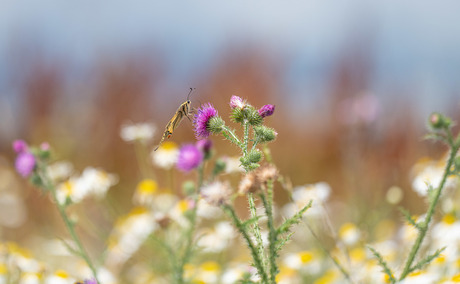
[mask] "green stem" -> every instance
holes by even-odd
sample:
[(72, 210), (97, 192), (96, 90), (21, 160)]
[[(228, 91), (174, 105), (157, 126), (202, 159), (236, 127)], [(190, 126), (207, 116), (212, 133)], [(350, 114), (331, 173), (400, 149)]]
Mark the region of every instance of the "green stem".
[(186, 243), (183, 255), (182, 256), (177, 267), (176, 276), (177, 274), (177, 283), (184, 284), (184, 268), (187, 263), (192, 255), (193, 243), (193, 238), (196, 227), (197, 213), (199, 197), (199, 192), (203, 182), (204, 170), (204, 165), (202, 164), (198, 169), (198, 181), (196, 191), (194, 198), (194, 206), (191, 213), (190, 220), (190, 226), (186, 233)]
[(262, 263), (262, 266), (266, 268), (267, 262), (264, 250), (263, 242), (261, 234), (261, 232), (259, 224), (257, 220), (257, 215), (255, 203), (254, 198), (252, 193), (248, 193), (248, 202), (250, 210), (251, 216), (251, 218), (256, 219), (252, 226), (253, 233), (257, 242), (257, 247), (258, 253)]
[(171, 266), (173, 273), (173, 278), (175, 279), (176, 283), (180, 283), (180, 280), (182, 275), (177, 274), (178, 271), (177, 260), (176, 261), (174, 250), (165, 242), (160, 239), (159, 239), (152, 234), (150, 235), (150, 239), (154, 241), (160, 245), (167, 253), (167, 254), (170, 259)]
[(267, 198), (262, 191), (260, 196), (264, 205), (267, 217), (267, 223), (269, 230), (269, 250), (270, 272), (270, 279), (271, 283), (276, 283), (275, 278), (279, 271), (276, 262), (276, 258), (278, 257), (276, 243), (277, 245), (277, 236), (276, 229), (274, 224), (273, 215), (272, 202), (273, 204), (273, 181), (268, 179), (267, 184)]
[(249, 249), (250, 249), (251, 254), (254, 261), (254, 265), (258, 272), (258, 273), (262, 280), (262, 283), (269, 283), (268, 277), (266, 272), (263, 266), (262, 265), (262, 261), (259, 256), (256, 247), (255, 247), (251, 238), (249, 234), (234, 210), (230, 205), (224, 205), (223, 209), (224, 209), (231, 218), (237, 228), (243, 237), (246, 241)]
[(244, 135), (243, 136), (243, 157), (246, 157), (248, 153), (249, 135), (249, 125), (247, 120), (245, 119), (243, 122)]
[(55, 187), (45, 174), (43, 169), (41, 167), (40, 172), (40, 176), (42, 180), (43, 184), (46, 189), (50, 191), (53, 202), (55, 203), (57, 207), (61, 217), (63, 220), (73, 240), (77, 246), (79, 256), (83, 258), (83, 259), (87, 264), (91, 271), (97, 283), (101, 283), (98, 279), (96, 270), (82, 243), (79, 238), (75, 231), (74, 224), (70, 219), (67, 214), (65, 210), (65, 205), (60, 204), (57, 198), (56, 191)]
[(235, 144), (240, 148), (243, 149), (243, 143), (242, 143), (231, 129), (224, 125), (223, 127), (222, 125), (223, 132), (222, 130), (222, 135), (230, 141)]
[[(454, 161), (455, 157), (460, 146), (460, 143), (456, 144), (451, 144), (451, 150), (448, 161), (445, 168), (443, 176), (441, 182), (436, 190), (435, 194), (429, 205), (425, 220), (418, 226), (419, 233), (415, 242), (412, 247), (402, 273), (399, 279), (399, 281), (403, 280), (412, 270), (412, 265), (415, 258), (419, 250), (428, 230), (430, 222), (434, 213), (437, 204), (448, 176), (451, 172), (450, 170)], [(452, 136), (449, 129), (447, 130), (449, 141), (453, 141)]]
[(314, 238), (315, 238), (321, 249), (333, 262), (334, 264), (344, 276), (350, 283), (353, 283), (349, 274), (346, 270), (340, 263), (337, 258), (333, 257), (328, 249), (324, 247), (324, 246), (318, 236), (313, 230), (308, 222), (305, 222), (307, 226), (307, 227)]

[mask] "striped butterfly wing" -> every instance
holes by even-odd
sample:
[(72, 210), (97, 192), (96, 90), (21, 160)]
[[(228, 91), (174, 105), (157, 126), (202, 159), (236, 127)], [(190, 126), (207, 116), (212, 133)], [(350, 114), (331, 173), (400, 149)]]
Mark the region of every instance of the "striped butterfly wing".
[(184, 117), (188, 117), (188, 115), (190, 108), (190, 101), (187, 101), (180, 105), (173, 117), (171, 119), (166, 126), (165, 129), (164, 133), (158, 145), (154, 150), (155, 151), (156, 151), (163, 141), (167, 138), (169, 139)]

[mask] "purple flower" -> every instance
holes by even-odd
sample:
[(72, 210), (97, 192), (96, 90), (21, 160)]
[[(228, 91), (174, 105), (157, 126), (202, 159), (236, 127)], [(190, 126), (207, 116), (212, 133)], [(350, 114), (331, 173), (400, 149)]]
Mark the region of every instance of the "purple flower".
[(201, 163), (203, 160), (203, 155), (202, 151), (192, 144), (188, 144), (184, 146), (179, 150), (179, 154), (177, 162), (177, 168), (180, 170), (187, 172), (198, 167)]
[(211, 150), (212, 146), (212, 141), (208, 139), (204, 139), (196, 142), (196, 146), (205, 153), (209, 152)]
[(268, 104), (269, 105), (265, 105), (258, 110), (259, 115), (263, 118), (267, 116), (271, 116), (274, 113), (275, 107), (274, 105)]
[(205, 104), (202, 104), (204, 105), (200, 108), (199, 108), (193, 122), (195, 134), (197, 139), (202, 139), (207, 138), (210, 134), (210, 130), (209, 132), (208, 126), (210, 119), (216, 116), (217, 116), (217, 110), (209, 103)]
[(14, 151), (19, 154), (20, 153), (25, 152), (28, 148), (27, 143), (23, 140), (15, 140), (12, 145)]
[(18, 155), (15, 162), (15, 166), (16, 170), (20, 175), (24, 177), (28, 177), (33, 171), (35, 167), (36, 163), (35, 158), (33, 154), (28, 152), (22, 152), (18, 154)]
[(97, 281), (93, 278), (93, 279), (86, 280), (85, 279), (84, 284), (98, 284)]
[(245, 107), (246, 103), (242, 98), (237, 96), (233, 95), (230, 100), (230, 105), (231, 109), (240, 108), (238, 109), (243, 109)]
[(42, 144), (41, 142), (40, 149), (40, 150), (44, 151), (48, 151), (50, 150), (50, 146), (49, 143), (45, 142), (43, 142)]

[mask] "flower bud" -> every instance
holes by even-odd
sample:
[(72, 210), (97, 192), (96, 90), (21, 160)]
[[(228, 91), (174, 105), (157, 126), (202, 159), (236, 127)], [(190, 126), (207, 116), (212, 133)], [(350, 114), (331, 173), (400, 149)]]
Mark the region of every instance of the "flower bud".
[(225, 123), (222, 118), (218, 116), (214, 116), (209, 120), (208, 129), (211, 133), (217, 134), (221, 132), (223, 129), (223, 125), (224, 127)]
[(274, 105), (268, 104), (266, 105), (265, 105), (258, 110), (259, 115), (263, 118), (269, 116), (270, 116), (274, 113), (275, 107)]
[(191, 196), (195, 191), (195, 183), (193, 181), (189, 180), (187, 181), (185, 181), (182, 185), (182, 189), (183, 193), (187, 196)]
[(196, 142), (196, 147), (202, 151), (204, 155), (204, 159), (207, 160), (211, 158), (212, 140), (207, 139), (203, 139)]
[(213, 171), (213, 175), (215, 176), (219, 174), (225, 170), (226, 168), (226, 162), (224, 160), (220, 159), (218, 159), (215, 163), (215, 165)]
[(233, 95), (230, 100), (230, 107), (233, 109), (243, 109), (246, 105), (246, 101), (245, 101), (241, 98), (237, 96)]
[(247, 158), (250, 163), (257, 163), (261, 160), (262, 156), (261, 152), (258, 150), (257, 149), (253, 149), (248, 153)]
[(18, 154), (24, 152), (28, 149), (27, 143), (23, 140), (15, 140), (13, 143), (13, 150)]
[(233, 122), (238, 123), (242, 123), (244, 121), (245, 117), (245, 113), (244, 109), (236, 108), (234, 108), (231, 113), (231, 118)]
[(448, 128), (451, 124), (451, 120), (443, 115), (439, 113), (435, 112), (436, 113), (432, 113), (429, 118), (429, 125), (434, 129), (439, 129)]
[(255, 126), (262, 124), (263, 120), (263, 117), (259, 115), (259, 112), (255, 109), (252, 106), (251, 108), (247, 108), (245, 109), (246, 111), (245, 115), (247, 120), (250, 125)]
[(277, 133), (274, 129), (264, 126), (255, 126), (254, 129), (256, 137), (257, 138), (258, 138), (260, 142), (265, 143), (263, 142), (268, 142), (272, 141), (276, 138), (277, 134)]

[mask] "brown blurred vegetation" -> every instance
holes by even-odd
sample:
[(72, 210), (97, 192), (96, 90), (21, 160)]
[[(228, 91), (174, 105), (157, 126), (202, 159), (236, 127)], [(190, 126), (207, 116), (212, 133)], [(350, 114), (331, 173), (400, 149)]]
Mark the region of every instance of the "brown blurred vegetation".
[[(126, 121), (140, 122), (147, 121), (155, 123), (160, 131), (186, 95), (189, 87), (198, 88), (192, 97), (192, 104), (196, 107), (201, 102), (212, 102), (224, 119), (228, 120), (228, 102), (232, 94), (248, 99), (255, 106), (271, 103), (276, 105), (275, 115), (267, 119), (267, 124), (275, 128), (279, 134), (277, 140), (270, 145), (274, 160), (283, 175), (289, 177), (294, 186), (326, 180), (333, 188), (332, 201), (344, 204), (349, 212), (339, 218), (358, 220), (383, 206), (386, 190), (393, 185), (400, 186), (405, 192), (404, 205), (416, 213), (423, 209), (423, 202), (410, 190), (410, 167), (420, 158), (428, 155), (437, 159), (446, 148), (422, 140), (424, 132), (424, 121), (417, 119), (411, 102), (408, 98), (393, 102), (391, 110), (383, 109), (375, 122), (368, 125), (343, 125), (336, 117), (341, 100), (355, 96), (367, 87), (372, 67), (365, 55), (347, 52), (337, 64), (329, 83), (331, 91), (323, 97), (327, 103), (318, 108), (306, 107), (316, 110), (298, 114), (294, 120), (280, 85), (280, 75), (284, 67), (282, 61), (258, 50), (231, 49), (206, 71), (197, 74), (192, 86), (179, 86), (174, 90), (165, 90), (157, 87), (167, 75), (167, 67), (164, 61), (148, 55), (131, 55), (116, 59), (105, 58), (90, 68), (91, 74), (78, 84), (69, 86), (65, 78), (69, 75), (65, 62), (42, 59), (38, 56), (27, 61), (26, 73), (18, 74), (14, 81), (20, 89), (19, 95), (21, 102), (15, 123), (17, 138), (22, 138), (34, 145), (47, 140), (52, 146), (57, 159), (71, 160), (79, 171), (88, 166), (101, 167), (120, 176), (120, 183), (109, 192), (117, 213), (125, 213), (129, 210), (131, 197), (140, 176), (133, 147), (120, 139), (119, 133), (121, 124)], [(48, 200), (35, 190), (28, 188), (28, 198), (29, 214), (38, 228), (50, 223), (48, 218), (56, 213)], [(191, 124), (185, 119), (171, 138), (178, 143), (195, 141)], [(213, 136), (219, 156), (237, 154), (236, 149), (218, 137)], [(1, 139), (0, 150), (7, 155), (9, 161), (13, 161), (13, 154), (10, 148), (11, 142), (15, 137)], [(89, 216), (97, 216), (99, 209), (91, 207), (86, 209)], [(277, 191), (281, 204), (287, 200), (287, 195)], [(179, 173), (175, 175), (180, 180), (194, 178)], [(395, 209), (390, 215), (398, 216)]]

